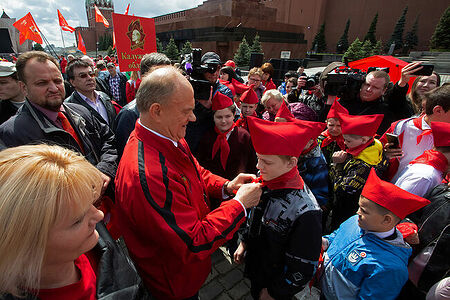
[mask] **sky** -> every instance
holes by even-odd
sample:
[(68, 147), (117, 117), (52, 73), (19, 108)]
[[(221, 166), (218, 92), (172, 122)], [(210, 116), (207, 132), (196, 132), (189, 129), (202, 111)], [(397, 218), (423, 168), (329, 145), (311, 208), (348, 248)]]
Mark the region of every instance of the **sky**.
[[(85, 10), (85, 0), (0, 0), (0, 9), (4, 9), (8, 16), (17, 20), (21, 18), (30, 12), (41, 31), (50, 43), (60, 47), (63, 46), (61, 34), (57, 14), (58, 8), (70, 26), (74, 27), (81, 26), (87, 26), (87, 18)], [(129, 15), (133, 14), (137, 16), (148, 17), (153, 17), (161, 15), (195, 7), (204, 2), (206, 0), (168, 0), (164, 1), (158, 0), (140, 0), (136, 1), (124, 0), (113, 0), (115, 13), (124, 13), (127, 5), (130, 3)], [(75, 33), (63, 31), (64, 42), (66, 46), (72, 46), (75, 42)]]

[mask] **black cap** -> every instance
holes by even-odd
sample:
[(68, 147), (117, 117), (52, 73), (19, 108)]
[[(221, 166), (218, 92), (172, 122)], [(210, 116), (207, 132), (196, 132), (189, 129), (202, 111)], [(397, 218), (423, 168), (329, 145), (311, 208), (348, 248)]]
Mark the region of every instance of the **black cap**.
[(220, 59), (219, 55), (213, 52), (207, 52), (202, 56), (201, 61), (202, 64), (215, 64), (219, 65), (222, 64)]

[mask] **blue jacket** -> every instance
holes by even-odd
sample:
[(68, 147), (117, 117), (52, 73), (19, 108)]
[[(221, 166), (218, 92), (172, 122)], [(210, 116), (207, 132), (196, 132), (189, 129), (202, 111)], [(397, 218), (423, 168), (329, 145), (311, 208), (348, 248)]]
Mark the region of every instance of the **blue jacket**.
[(407, 263), (412, 251), (408, 244), (404, 242), (400, 232), (396, 231), (397, 238), (391, 240), (381, 239), (373, 234), (362, 229), (358, 225), (358, 216), (355, 215), (347, 220), (333, 234), (323, 237), (329, 241), (329, 246), (324, 255), (324, 272), (321, 279), (322, 292), (327, 299), (395, 299), (408, 279)]

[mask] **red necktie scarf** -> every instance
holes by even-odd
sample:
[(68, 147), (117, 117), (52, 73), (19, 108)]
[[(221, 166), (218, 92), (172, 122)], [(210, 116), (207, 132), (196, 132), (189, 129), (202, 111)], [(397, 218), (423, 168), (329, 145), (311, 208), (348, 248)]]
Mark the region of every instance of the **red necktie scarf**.
[(448, 163), (447, 159), (441, 152), (434, 150), (428, 150), (423, 153), (423, 154), (419, 156), (415, 159), (410, 162), (409, 164), (413, 164), (417, 163), (429, 165), (436, 169), (437, 170), (446, 173), (448, 165)]
[(323, 148), (327, 146), (333, 142), (334, 141), (336, 142), (338, 146), (341, 150), (345, 150), (345, 146), (343, 136), (341, 133), (339, 136), (333, 136), (329, 134), (328, 129), (326, 131), (322, 132), (322, 135), (326, 138), (322, 141), (321, 148)]
[(215, 156), (219, 149), (220, 149), (220, 158), (221, 164), (224, 170), (226, 170), (226, 164), (230, 150), (230, 149), (226, 136), (235, 126), (235, 124), (233, 124), (230, 129), (223, 133), (215, 126), (215, 130), (217, 134), (217, 137), (212, 149), (212, 158), (213, 160)]
[(413, 120), (413, 124), (419, 129), (423, 131), (417, 136), (417, 144), (419, 144), (424, 136), (432, 134), (432, 130), (430, 129), (422, 129), (422, 127), (423, 115), (422, 117), (414, 119)]
[(262, 180), (263, 186), (267, 186), (268, 188), (272, 190), (283, 189), (291, 188), (292, 189), (303, 189), (304, 185), (304, 181), (303, 180), (299, 174), (297, 167), (293, 167), (291, 170), (284, 174), (274, 179), (267, 181)]
[(347, 148), (346, 151), (348, 153), (352, 155), (352, 156), (356, 156), (360, 154), (363, 150), (369, 146), (374, 142), (374, 138), (372, 138), (366, 143), (365, 143), (353, 148)]
[(58, 112), (58, 117), (61, 122), (63, 129), (71, 135), (75, 140), (79, 146), (82, 152), (84, 153), (84, 150), (83, 145), (79, 137), (75, 131), (67, 118), (63, 112)]

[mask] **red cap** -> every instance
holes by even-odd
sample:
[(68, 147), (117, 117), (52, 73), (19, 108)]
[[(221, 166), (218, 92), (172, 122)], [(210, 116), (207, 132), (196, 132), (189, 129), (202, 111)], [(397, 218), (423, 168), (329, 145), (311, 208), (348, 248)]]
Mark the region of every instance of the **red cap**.
[(277, 118), (277, 117), (286, 119), (288, 121), (293, 121), (291, 120), (295, 118), (294, 117), (287, 106), (285, 101), (282, 101), (282, 103), (276, 114), (275, 119)]
[(240, 82), (233, 78), (232, 78), (231, 82), (235, 89), (237, 94), (242, 94), (249, 89), (249, 86), (246, 85)]
[(338, 113), (349, 114), (348, 110), (341, 105), (337, 100), (334, 100), (334, 101), (327, 115), (327, 119), (332, 118), (339, 118)]
[(291, 122), (284, 122), (280, 123), (263, 120), (258, 118), (249, 116), (247, 119), (249, 131), (251, 135), (254, 148), (257, 153), (265, 155), (285, 155), (299, 157), (304, 148), (310, 139), (307, 128), (301, 128), (297, 125)]
[(410, 193), (400, 188), (389, 182), (383, 181), (378, 178), (374, 169), (372, 167), (369, 176), (363, 189), (361, 195), (370, 200), (382, 206), (390, 211), (401, 219), (404, 219), (406, 216), (430, 203), (431, 202), (426, 199)]
[(301, 128), (305, 128), (307, 129), (309, 134), (310, 134), (311, 139), (317, 139), (318, 136), (325, 130), (326, 126), (326, 124), (321, 122), (315, 122), (303, 120), (295, 119), (293, 119), (293, 122)]
[(233, 60), (229, 60), (223, 65), (228, 66), (234, 68), (236, 67), (235, 62)]
[(253, 89), (253, 85), (252, 85), (244, 92), (243, 92), (240, 98), (241, 102), (249, 104), (257, 104), (259, 101), (258, 97), (256, 93)]
[(233, 100), (229, 97), (219, 92), (216, 92), (216, 93), (212, 99), (212, 110), (215, 111), (230, 107), (232, 104), (233, 106)]
[(338, 118), (340, 119), (342, 134), (353, 134), (363, 136), (367, 136), (374, 137), (383, 119), (384, 115), (380, 114), (370, 115), (354, 115), (344, 114), (338, 113)]
[(439, 147), (450, 146), (450, 123), (442, 122), (431, 122), (430, 126), (431, 128), (434, 139), (434, 143), (435, 147)]

